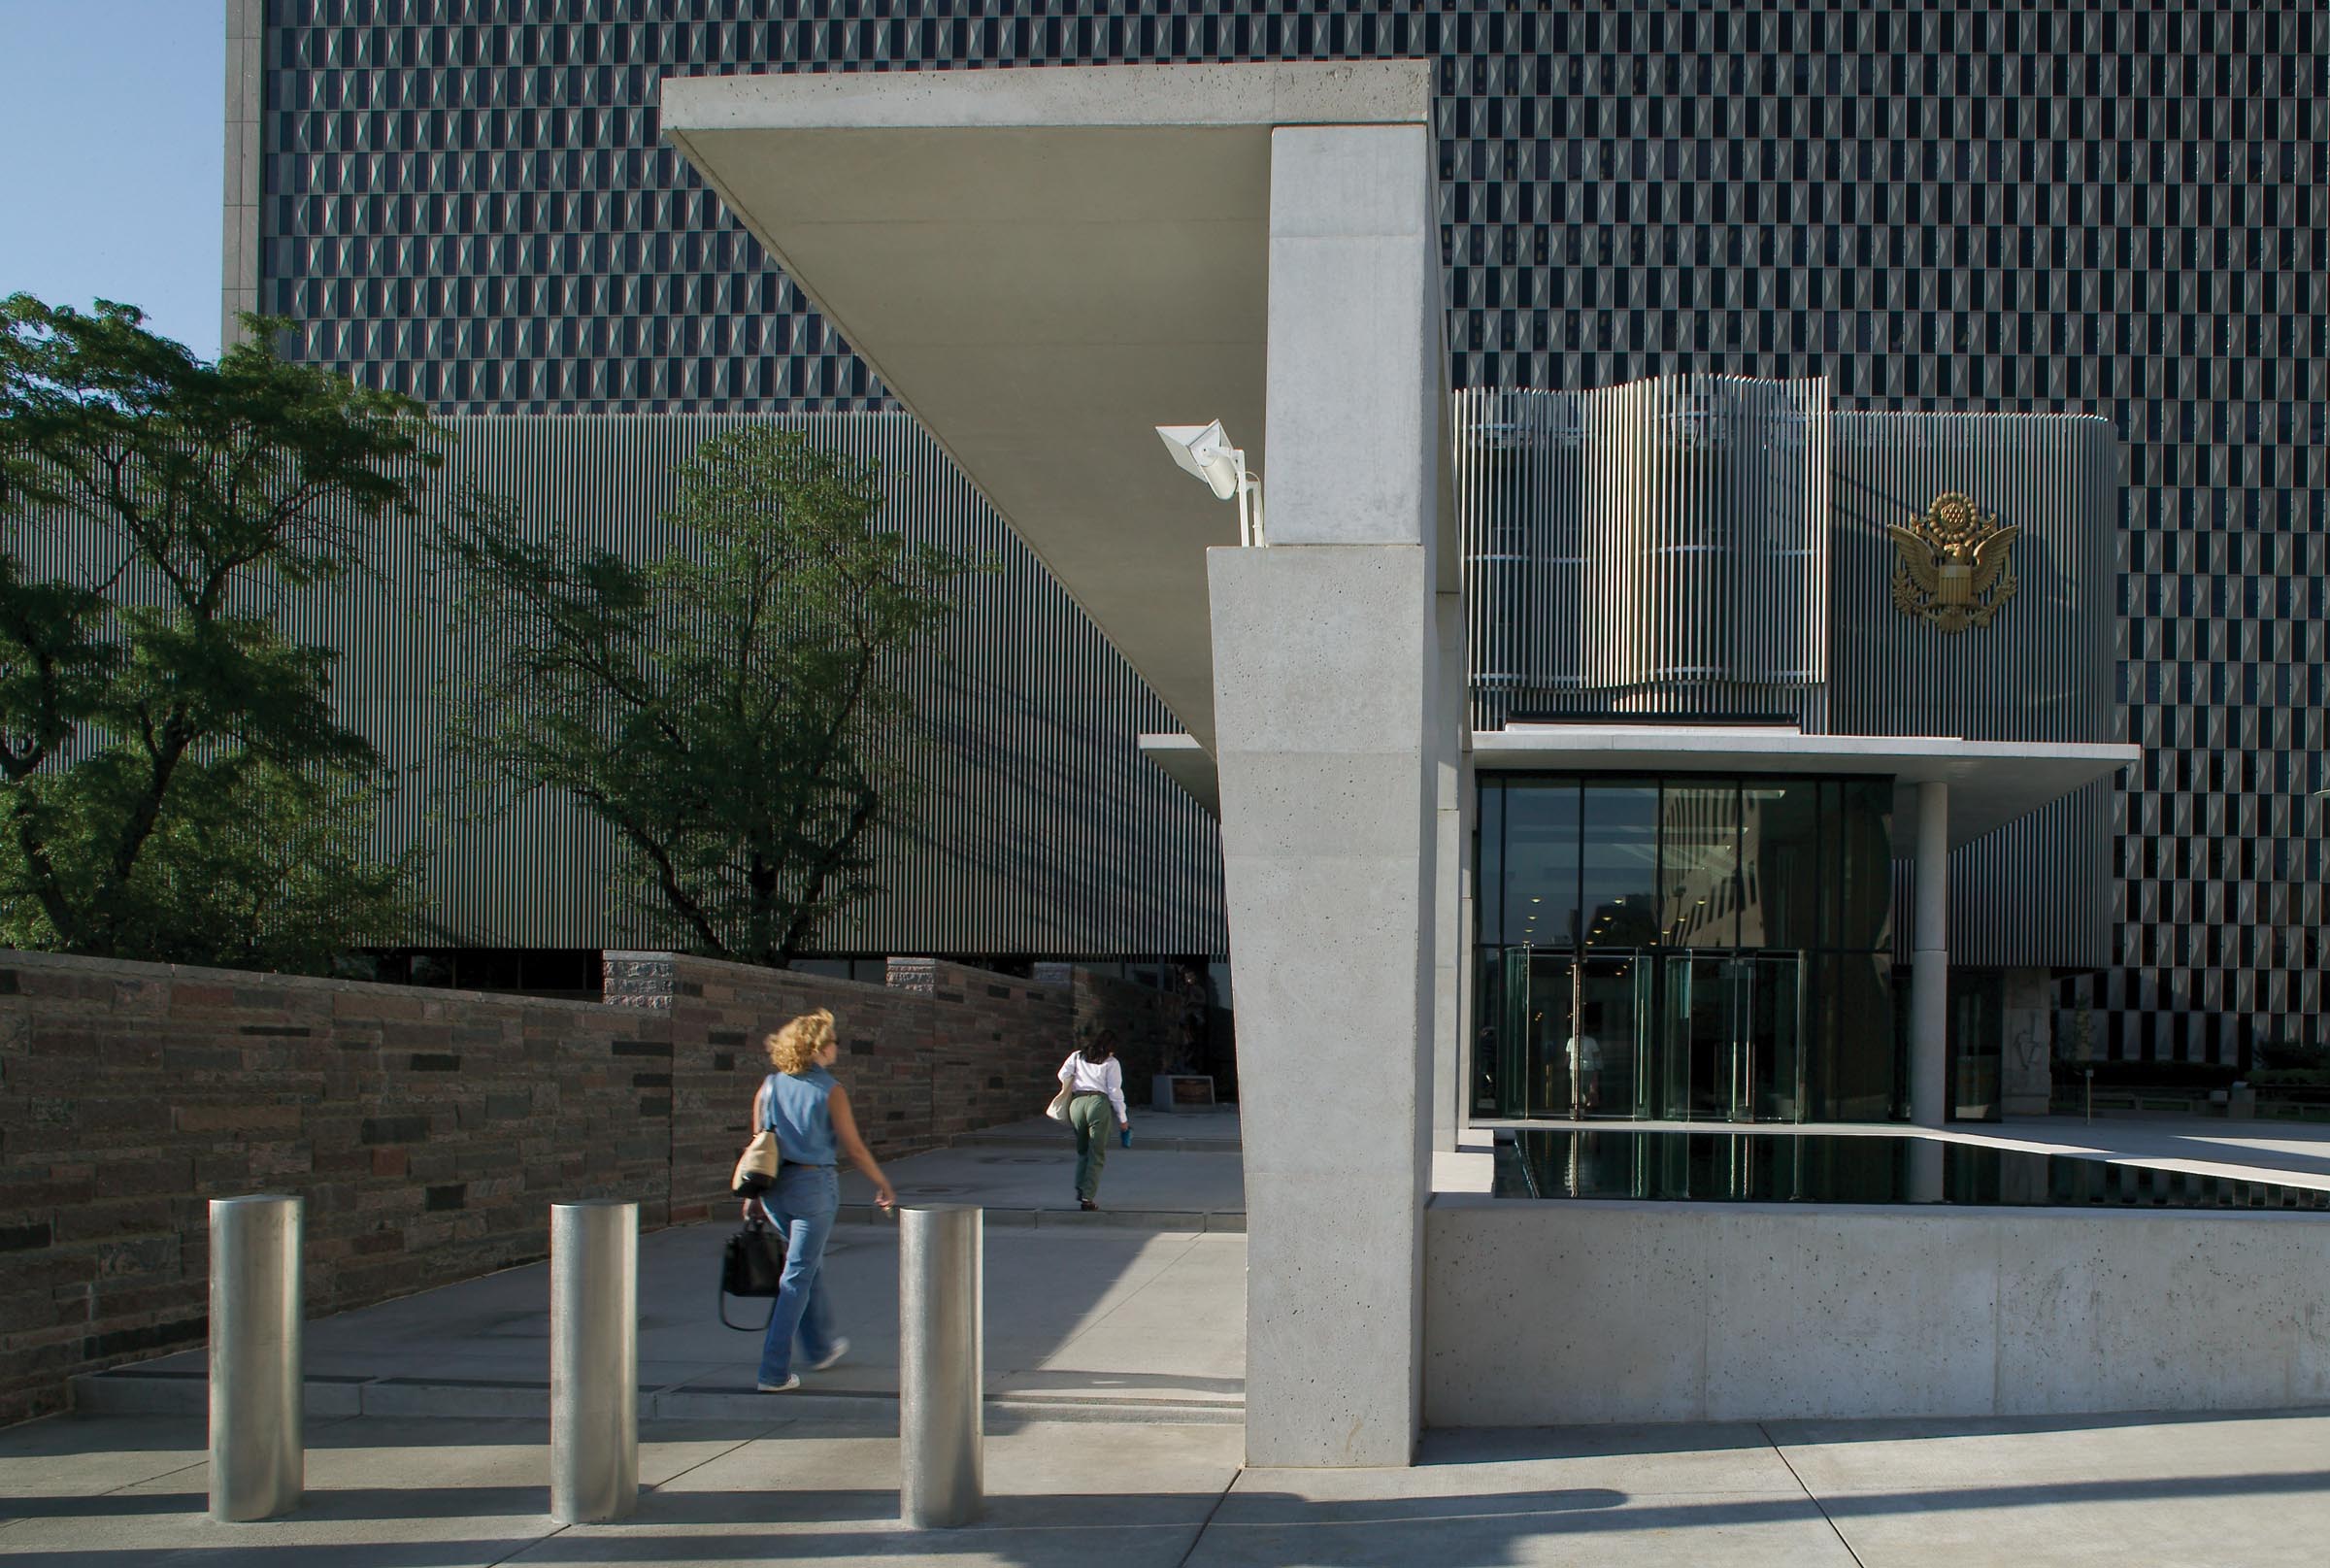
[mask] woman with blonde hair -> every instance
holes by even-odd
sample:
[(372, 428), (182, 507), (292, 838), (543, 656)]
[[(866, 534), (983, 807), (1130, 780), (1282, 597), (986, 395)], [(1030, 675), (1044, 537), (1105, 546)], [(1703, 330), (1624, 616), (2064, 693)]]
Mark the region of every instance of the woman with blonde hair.
[(875, 1185), (877, 1203), (885, 1210), (895, 1208), (895, 1193), (857, 1130), (847, 1093), (828, 1070), (839, 1051), (832, 1013), (822, 1009), (796, 1018), (766, 1037), (765, 1046), (773, 1068), (754, 1096), (752, 1126), (776, 1132), (782, 1159), (775, 1181), (760, 1200), (746, 1199), (745, 1216), (749, 1220), (755, 1200), (787, 1240), (786, 1261), (765, 1337), (757, 1379), (759, 1392), (781, 1392), (799, 1386), (800, 1379), (790, 1366), (797, 1335), (811, 1371), (821, 1371), (839, 1361), (849, 1347), (847, 1339), (834, 1334), (821, 1278), (822, 1254), (838, 1210), (837, 1151), (845, 1154)]

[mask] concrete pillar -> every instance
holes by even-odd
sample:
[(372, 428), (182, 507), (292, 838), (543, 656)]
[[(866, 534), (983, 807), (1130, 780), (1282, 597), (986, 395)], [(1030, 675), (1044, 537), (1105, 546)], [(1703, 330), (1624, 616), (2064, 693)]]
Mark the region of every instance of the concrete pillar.
[(1947, 1084), (1947, 1033), (1948, 784), (1935, 781), (1918, 785), (1914, 854), (1914, 930), (1913, 939), (1910, 1073), (1911, 1118), (1918, 1125), (1941, 1126), (1946, 1118)]
[(2037, 968), (2008, 968), (2004, 974), (2004, 1037), (2002, 1062), (2002, 1110), (2007, 1117), (2047, 1115), (2051, 1097), (2052, 1030), (2052, 987), (2048, 971)]
[(1248, 1209), (1247, 1459), (1258, 1466), (1384, 1466), (1410, 1463), (1420, 1419), (1422, 1207), (1427, 1196), (1442, 767), (1453, 742), (1439, 666), (1441, 388), (1438, 259), (1428, 127), (1410, 125), (1286, 127), (1273, 133), (1266, 452), (1269, 549), (1215, 549), (1208, 556), (1225, 885), (1239, 990), (1240, 1076)]
[[(1466, 964), (1472, 921), (1466, 887), (1470, 839), (1472, 778), (1461, 731), (1441, 736), (1446, 743), (1436, 766), (1435, 1009), (1432, 1035), (1432, 1150), (1454, 1151), (1464, 1119), (1463, 1045), (1470, 1018)], [(1441, 677), (1437, 713), (1464, 715), (1466, 670), (1462, 600), (1459, 594), (1440, 593), (1435, 596), (1439, 633), (1437, 666)]]

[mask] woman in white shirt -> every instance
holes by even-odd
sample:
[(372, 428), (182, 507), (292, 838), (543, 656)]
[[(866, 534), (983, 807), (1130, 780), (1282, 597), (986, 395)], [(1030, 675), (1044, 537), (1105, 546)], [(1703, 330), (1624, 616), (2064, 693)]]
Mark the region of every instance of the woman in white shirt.
[(1114, 1030), (1087, 1020), (1077, 1027), (1082, 1047), (1068, 1057), (1056, 1075), (1071, 1094), (1067, 1118), (1077, 1137), (1076, 1191), (1082, 1210), (1096, 1211), (1097, 1186), (1106, 1159), (1112, 1118), (1118, 1129), (1129, 1130), (1129, 1118), (1123, 1094), (1121, 1065), (1114, 1056), (1115, 1038)]

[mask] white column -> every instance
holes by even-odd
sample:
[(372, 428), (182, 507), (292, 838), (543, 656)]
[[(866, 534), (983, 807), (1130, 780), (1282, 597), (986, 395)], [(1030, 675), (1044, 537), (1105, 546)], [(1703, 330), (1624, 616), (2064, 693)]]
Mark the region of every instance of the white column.
[(1912, 1120), (1918, 1125), (1942, 1126), (1947, 1103), (1947, 1031), (1948, 784), (1936, 781), (1919, 785), (1914, 853), (1915, 892), (1912, 984), (1910, 1074)]
[(2046, 1115), (2051, 1096), (2052, 1035), (2052, 996), (2048, 971), (2040, 967), (2008, 968), (2004, 975), (2004, 1035), (2001, 1094), (2003, 1114), (2010, 1116)]
[[(1472, 780), (1462, 734), (1445, 734), (1446, 748), (1437, 764), (1436, 913), (1435, 1014), (1433, 1032), (1432, 1149), (1453, 1151), (1464, 1118), (1462, 1077), (1463, 1043), (1469, 1023), (1467, 966), (1472, 920), (1466, 887), (1470, 836)], [(1440, 714), (1465, 714), (1466, 654), (1461, 594), (1436, 594), (1439, 636)]]
[(1455, 716), (1444, 713), (1436, 613), (1441, 420), (1438, 252), (1425, 125), (1282, 127), (1272, 135), (1266, 548), (1208, 551), (1225, 890), (1238, 984), (1240, 1077), (1248, 1214), (1247, 1456), (1257, 1467), (1399, 1466), (1411, 1462), (1421, 1412), (1422, 1209), (1428, 1194), (1442, 780)]

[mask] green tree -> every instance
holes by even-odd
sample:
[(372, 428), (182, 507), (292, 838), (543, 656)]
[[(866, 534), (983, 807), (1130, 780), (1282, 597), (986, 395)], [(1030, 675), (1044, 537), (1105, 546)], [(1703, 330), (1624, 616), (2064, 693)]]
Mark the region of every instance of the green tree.
[(335, 720), (328, 699), (337, 651), (290, 640), (280, 627), (293, 590), (338, 587), (358, 568), (368, 530), (386, 516), (411, 513), (442, 457), (437, 434), (416, 403), (283, 358), (273, 347), (289, 323), (248, 316), (247, 340), (211, 364), (146, 328), (136, 309), (104, 301), (85, 314), (19, 294), (0, 302), (0, 942), (94, 954), (312, 969), (392, 918), (406, 875), (368, 856), (363, 845), (387, 777), (371, 744)]
[(681, 471), (670, 517), (687, 544), (646, 565), (582, 543), (570, 530), (530, 531), (507, 503), (466, 507), (436, 541), (452, 579), (457, 624), (491, 655), (461, 662), (485, 673), (452, 690), (452, 745), (478, 777), (506, 791), (562, 791), (614, 830), (635, 873), (618, 894), (670, 941), (716, 956), (783, 968), (826, 919), (875, 891), (874, 830), (898, 818), (914, 790), (914, 708), (903, 678), (906, 653), (950, 614), (953, 580), (981, 565), (872, 526), (881, 499), (876, 466), (813, 447), (800, 432), (758, 428), (712, 438)]

